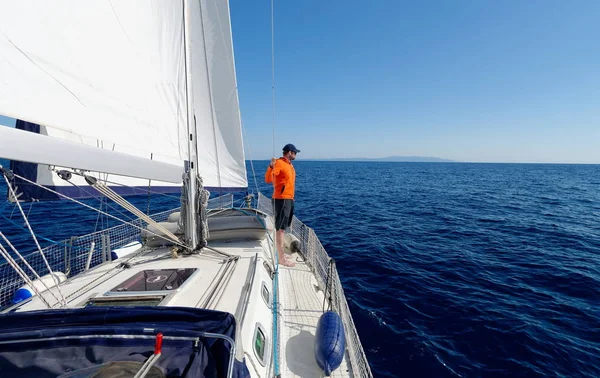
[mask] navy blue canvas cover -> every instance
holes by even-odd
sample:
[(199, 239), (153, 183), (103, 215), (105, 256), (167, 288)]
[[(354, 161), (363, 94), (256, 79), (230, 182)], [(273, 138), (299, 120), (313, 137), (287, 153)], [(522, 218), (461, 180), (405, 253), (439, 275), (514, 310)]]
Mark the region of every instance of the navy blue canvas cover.
[[(167, 307), (93, 307), (89, 308), (46, 310), (0, 315), (0, 377), (57, 377), (114, 361), (144, 362), (153, 354), (156, 334), (163, 333), (162, 355), (155, 365), (168, 377), (195, 377), (218, 378), (227, 376), (231, 347), (226, 340), (209, 337), (204, 333), (213, 333), (227, 336), (235, 340), (236, 324), (233, 315), (223, 312), (191, 308)], [(249, 377), (245, 363), (236, 361), (233, 368), (233, 377)], [(176, 340), (172, 337), (186, 338)]]

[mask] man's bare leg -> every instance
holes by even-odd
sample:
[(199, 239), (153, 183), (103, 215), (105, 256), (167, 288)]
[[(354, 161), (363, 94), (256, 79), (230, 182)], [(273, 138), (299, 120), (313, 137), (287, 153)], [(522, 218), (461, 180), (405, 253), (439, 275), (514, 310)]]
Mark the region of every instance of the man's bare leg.
[(279, 259), (279, 264), (290, 267), (296, 266), (293, 262), (288, 260), (284, 251), (284, 244), (285, 230), (281, 229), (276, 231), (276, 241)]

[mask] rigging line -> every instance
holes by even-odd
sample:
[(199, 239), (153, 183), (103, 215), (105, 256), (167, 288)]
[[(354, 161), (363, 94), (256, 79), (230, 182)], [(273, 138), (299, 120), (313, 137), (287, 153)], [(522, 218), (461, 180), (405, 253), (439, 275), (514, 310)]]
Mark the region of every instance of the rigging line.
[[(124, 262), (106, 271), (102, 274), (88, 283), (73, 292), (66, 297), (69, 298), (76, 298), (80, 296), (84, 293), (89, 291), (96, 287), (100, 284), (105, 282), (109, 279), (113, 277), (121, 271), (114, 271), (123, 268), (122, 265), (128, 262)], [(113, 274), (104, 280), (105, 281), (100, 282), (103, 278), (109, 275), (109, 274)], [(95, 285), (98, 281), (100, 283)]]
[[(98, 213), (98, 216), (94, 231), (98, 231), (98, 218), (101, 222), (101, 226), (100, 230), (104, 230), (105, 228), (105, 220), (108, 227), (108, 220), (103, 217), (101, 213)], [(100, 199), (99, 210), (103, 211), (103, 205), (106, 200), (106, 204), (107, 202), (106, 210), (108, 213), (108, 200), (104, 197), (101, 196)], [(101, 145), (102, 149), (104, 144), (103, 142), (104, 141), (99, 141)], [(108, 178), (108, 174), (105, 174), (104, 177), (106, 179)], [(115, 146), (113, 143), (113, 147), (112, 149), (114, 152), (114, 148)], [(100, 173), (98, 173), (99, 177), (103, 175)]]
[(231, 259), (226, 261), (226, 267), (222, 275), (218, 279), (215, 286), (212, 288), (212, 292), (210, 297), (210, 301), (208, 301), (206, 308), (213, 309), (217, 309), (218, 304), (222, 297), (224, 289), (228, 286), (229, 281), (228, 279), (235, 269), (236, 261)]
[(105, 192), (97, 187), (94, 187), (99, 191), (105, 196), (110, 199), (111, 199), (117, 204), (123, 207), (127, 210), (131, 211), (123, 201), (122, 201), (118, 198), (113, 198), (111, 197), (111, 193)]
[(107, 183), (108, 183), (136, 190), (144, 191), (139, 195), (144, 194), (146, 194), (143, 192), (148, 192), (149, 195), (152, 194), (160, 195), (180, 200), (180, 196), (172, 195), (171, 195), (148, 189), (146, 189), (136, 188), (135, 186), (131, 186), (123, 184), (108, 180), (101, 180)]
[(129, 211), (150, 223), (150, 224), (155, 223), (151, 218), (138, 209), (132, 204), (105, 185), (100, 183), (96, 183), (93, 187), (104, 193), (107, 197), (111, 199)]
[[(99, 214), (101, 218), (101, 225), (102, 229), (110, 228), (109, 227), (109, 222), (108, 218), (99, 213)], [(105, 196), (100, 198), (104, 198), (102, 211), (108, 212), (109, 208), (113, 209), (111, 208), (113, 207), (108, 204), (108, 200)], [(129, 220), (133, 220), (128, 216), (124, 215), (124, 213), (117, 211), (120, 215)]]
[(167, 236), (174, 241), (179, 240), (177, 237), (165, 228), (157, 223), (142, 212), (126, 201), (121, 198), (117, 197), (112, 193), (106, 190), (107, 187), (103, 187), (101, 190), (99, 186), (95, 186), (96, 189), (100, 190), (108, 197), (120, 205), (136, 215), (148, 223), (153, 225)]
[[(108, 198), (112, 200), (117, 204), (136, 215), (143, 214), (139, 209), (134, 206), (124, 198), (113, 192), (109, 191), (108, 187), (102, 184), (102, 191), (98, 186), (94, 186), (95, 189), (99, 191), (103, 194)], [(148, 222), (151, 223), (153, 222)]]
[(272, 85), (272, 153), (275, 157), (275, 43), (274, 20), (274, 0), (271, 0), (271, 47), (271, 51)]
[[(38, 233), (37, 235), (38, 239), (40, 239), (44, 240), (53, 244), (64, 246), (68, 246), (69, 245), (61, 242), (59, 242), (54, 240), (43, 236)], [(8, 218), (0, 212), (0, 216), (6, 221), (13, 225), (14, 226), (20, 229), (25, 229), (25, 226), (17, 224), (17, 223)]]
[[(21, 260), (26, 266), (34, 275), (44, 287), (48, 291), (49, 291), (56, 300), (60, 303), (60, 299), (50, 289), (45, 283), (37, 272), (18, 251), (6, 237), (1, 231), (0, 235), (2, 238), (8, 245), (12, 250)], [(26, 282), (33, 290), (34, 288), (33, 282), (30, 279), (28, 280), (32, 282)], [(50, 272), (51, 275), (54, 276), (54, 272)], [(41, 295), (35, 289), (37, 295)], [(24, 274), (24, 269), (20, 268)], [(64, 301), (64, 296), (63, 299)]]
[(167, 236), (174, 241), (178, 242), (179, 238), (159, 223), (155, 221), (134, 206), (107, 186), (97, 181), (91, 185), (92, 186), (111, 199), (143, 220), (152, 225), (162, 232)]
[[(279, 268), (278, 253), (275, 244), (275, 237), (273, 237), (274, 256), (275, 266), (273, 285), (274, 298), (273, 303), (273, 327), (274, 349), (273, 354), (274, 372), (276, 377), (280, 376), (279, 355), (278, 320), (278, 285)], [(271, 51), (272, 85), (272, 156), (275, 157), (275, 41), (274, 18), (274, 0), (271, 0)], [(276, 227), (274, 227), (274, 232), (276, 232)]]
[(27, 220), (30, 215), (31, 211), (34, 201), (30, 202), (30, 204), (28, 212), (26, 218), (27, 218)]
[(229, 260), (226, 260), (221, 266), (213, 276), (212, 280), (209, 283), (207, 289), (197, 303), (195, 307), (203, 308), (207, 308), (212, 301), (212, 297), (214, 292), (214, 287), (218, 284), (217, 280), (225, 273), (229, 266)]
[(3, 246), (0, 242), (0, 254), (17, 273), (25, 283), (29, 285), (40, 299), (48, 308), (52, 307), (41, 294), (37, 288), (30, 279)]
[(229, 258), (239, 258), (239, 256), (237, 255), (233, 255), (209, 246), (205, 246), (205, 248), (216, 253)]
[[(86, 190), (84, 187), (76, 185), (68, 180), (64, 180), (73, 186), (79, 189), (91, 197), (100, 201), (100, 209), (102, 212), (102, 208), (103, 202), (108, 212), (108, 207), (130, 221), (136, 220), (135, 219), (119, 210), (119, 209), (108, 204), (107, 200), (106, 202), (107, 197), (103, 196), (98, 196)], [(102, 218), (102, 228), (104, 228), (104, 218)], [(99, 211), (99, 218), (101, 214)], [(96, 225), (97, 227), (98, 219)], [(107, 224), (108, 227), (108, 221)]]
[(14, 204), (9, 218), (12, 219), (14, 212), (14, 211), (16, 208), (16, 204)]
[[(180, 198), (179, 196), (171, 195), (152, 190), (143, 189), (133, 186), (127, 185), (109, 180), (107, 179), (97, 179), (104, 182), (131, 189), (136, 190), (142, 191), (143, 192), (138, 194), (141, 195), (146, 194), (146, 192), (153, 194), (161, 195), (179, 200)], [(76, 171), (72, 171), (72, 173), (80, 176), (84, 177), (84, 174), (81, 173)]]
[[(88, 205), (46, 187), (16, 174), (13, 175), (29, 183), (39, 187), (52, 193), (85, 207), (94, 211), (100, 212), (100, 211)], [(142, 230), (153, 235), (165, 240), (171, 241), (164, 236), (156, 233), (132, 223), (123, 220), (106, 212), (101, 213), (106, 216), (125, 224), (129, 225), (137, 229)], [(173, 243), (183, 248), (189, 248), (185, 245), (178, 241)]]
[[(31, 234), (34, 241), (51, 276), (56, 286), (61, 297), (62, 297), (63, 305), (67, 305), (66, 301), (59, 286), (59, 283), (57, 279), (54, 275), (52, 269), (49, 264), (43, 251), (33, 231), (27, 218), (24, 213), (19, 201), (16, 202), (16, 203), (25, 221), (25, 223)], [(10, 192), (13, 197), (16, 195), (8, 178), (5, 173), (3, 176)]]
[[(94, 230), (94, 232), (98, 231), (98, 224), (100, 220), (101, 215), (102, 214), (98, 213)], [(103, 199), (101, 199), (99, 206), (99, 210), (102, 211)], [(103, 227), (102, 228), (103, 230)]]
[(136, 215), (142, 211), (138, 209), (133, 205), (115, 192), (111, 190), (107, 185), (97, 182), (91, 185), (91, 186), (97, 190), (105, 196), (126, 209)]
[(234, 274), (238, 261), (237, 259), (233, 259), (228, 262), (232, 265), (232, 267), (224, 278), (224, 279), (221, 283), (220, 288), (219, 288), (220, 294), (219, 295), (217, 291), (216, 294), (218, 294), (218, 297), (215, 297), (213, 301), (214, 303), (214, 308), (216, 309), (220, 303), (221, 299), (222, 300)]

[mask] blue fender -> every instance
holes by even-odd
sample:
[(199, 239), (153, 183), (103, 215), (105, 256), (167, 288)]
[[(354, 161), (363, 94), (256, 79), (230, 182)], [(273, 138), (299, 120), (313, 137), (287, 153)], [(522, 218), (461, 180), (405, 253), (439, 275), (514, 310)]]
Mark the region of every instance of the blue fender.
[(32, 297), (34, 293), (33, 292), (32, 290), (28, 288), (22, 287), (16, 291), (13, 297), (12, 303), (15, 304), (19, 303), (27, 299)]
[(332, 371), (339, 367), (343, 359), (346, 345), (344, 328), (342, 320), (338, 314), (332, 311), (328, 311), (321, 315), (317, 325), (315, 340), (315, 358), (318, 365), (324, 372), (326, 376), (331, 375)]

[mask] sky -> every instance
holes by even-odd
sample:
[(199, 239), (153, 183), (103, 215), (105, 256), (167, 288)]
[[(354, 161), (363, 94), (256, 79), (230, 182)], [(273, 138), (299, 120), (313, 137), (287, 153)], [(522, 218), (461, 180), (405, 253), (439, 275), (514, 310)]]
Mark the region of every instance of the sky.
[[(275, 85), (276, 89), (275, 154), (289, 141), (302, 150), (297, 158), (415, 156), (431, 156), (461, 161), (486, 162), (535, 162), (600, 163), (600, 1), (508, 0), (487, 1), (449, 0), (411, 2), (396, 0), (327, 0), (279, 1), (275, 0)], [(269, 1), (231, 0), (230, 4), (241, 111), (252, 157), (263, 158), (273, 154), (271, 107), (271, 41)]]
[[(275, 1), (275, 140), (273, 144), (271, 45), (271, 13), (269, 0), (230, 0), (231, 14), (240, 105), (247, 145), (246, 158), (262, 159), (280, 155), (282, 145), (292, 142), (301, 150), (298, 159), (404, 156), (438, 157), (458, 161), (483, 162), (600, 163), (600, 1), (512, 0), (447, 0), (410, 2), (402, 0), (327, 0)], [(0, 123), (11, 122), (0, 116)]]

